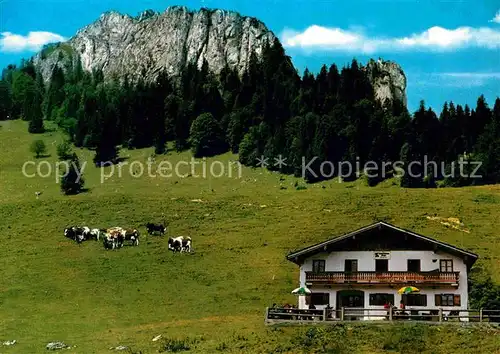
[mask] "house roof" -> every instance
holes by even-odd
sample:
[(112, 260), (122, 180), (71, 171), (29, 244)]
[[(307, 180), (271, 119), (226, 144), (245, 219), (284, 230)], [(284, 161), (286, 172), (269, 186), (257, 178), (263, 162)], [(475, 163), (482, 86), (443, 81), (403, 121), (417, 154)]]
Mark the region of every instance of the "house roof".
[(478, 259), (478, 255), (443, 242), (400, 228), (385, 222), (380, 221), (351, 232), (347, 234), (316, 244), (294, 252), (290, 253), (287, 257), (288, 260), (298, 264), (300, 263), (299, 259), (303, 259), (318, 253), (324, 252), (329, 246), (333, 245), (345, 240), (354, 239), (356, 235), (359, 235), (378, 228), (386, 228), (397, 232), (403, 235), (407, 235), (430, 244), (437, 248), (440, 248), (465, 260), (469, 267)]

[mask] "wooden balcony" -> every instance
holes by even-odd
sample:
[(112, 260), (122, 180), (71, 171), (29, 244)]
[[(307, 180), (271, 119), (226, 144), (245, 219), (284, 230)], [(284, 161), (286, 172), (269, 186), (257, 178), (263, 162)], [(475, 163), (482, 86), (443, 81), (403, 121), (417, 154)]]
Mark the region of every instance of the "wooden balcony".
[(328, 272), (320, 273), (306, 272), (306, 283), (312, 285), (354, 284), (389, 285), (398, 284), (407, 285), (411, 284), (430, 285), (441, 285), (458, 286), (459, 282), (459, 272), (416, 272), (394, 271), (383, 272), (367, 271), (361, 271), (357, 272)]

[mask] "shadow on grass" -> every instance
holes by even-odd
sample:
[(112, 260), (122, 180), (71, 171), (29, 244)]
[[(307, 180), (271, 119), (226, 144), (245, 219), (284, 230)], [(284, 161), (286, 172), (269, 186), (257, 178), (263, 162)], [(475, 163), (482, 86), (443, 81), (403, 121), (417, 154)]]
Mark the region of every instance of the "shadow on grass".
[[(111, 166), (114, 165), (116, 165), (125, 161), (129, 160), (129, 157), (118, 157), (120, 158), (116, 158), (114, 161), (103, 162), (94, 162), (95, 167), (99, 168)], [(112, 165), (109, 164), (109, 162), (113, 163), (112, 164)]]
[(75, 193), (74, 192), (68, 193), (63, 192), (61, 193), (65, 196), (72, 196), (88, 193), (92, 190), (89, 188), (81, 188), (79, 192)]

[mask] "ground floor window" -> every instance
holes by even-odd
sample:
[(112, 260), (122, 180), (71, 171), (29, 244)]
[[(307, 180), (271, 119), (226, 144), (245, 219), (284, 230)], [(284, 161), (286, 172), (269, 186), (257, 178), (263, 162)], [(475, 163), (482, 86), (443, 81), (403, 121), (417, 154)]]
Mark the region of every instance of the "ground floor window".
[(407, 306), (427, 306), (427, 296), (424, 294), (403, 294), (402, 296), (402, 300), (406, 307)]
[(369, 295), (369, 305), (374, 306), (382, 306), (388, 303), (394, 304), (394, 294), (382, 293), (373, 293)]
[(456, 294), (436, 294), (435, 297), (435, 305), (438, 306), (460, 306), (461, 301), (460, 300), (460, 295)]
[(329, 293), (312, 293), (311, 295), (307, 296), (306, 297), (306, 304), (308, 305), (312, 304), (313, 305), (329, 305)]

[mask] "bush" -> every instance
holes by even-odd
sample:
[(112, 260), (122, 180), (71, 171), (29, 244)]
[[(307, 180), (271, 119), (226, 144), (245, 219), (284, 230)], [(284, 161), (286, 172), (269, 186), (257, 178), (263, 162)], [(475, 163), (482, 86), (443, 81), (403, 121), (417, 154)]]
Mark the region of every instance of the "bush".
[(46, 153), (46, 146), (43, 140), (36, 140), (31, 144), (30, 151), (35, 155), (37, 159)]
[(193, 122), (190, 129), (190, 136), (189, 140), (194, 156), (197, 157), (213, 156), (222, 153), (224, 149), (224, 143), (221, 130), (218, 123), (211, 113), (204, 113), (197, 117)]
[(342, 324), (325, 327), (315, 327), (307, 329), (302, 336), (297, 337), (295, 345), (302, 348), (305, 352), (312, 353), (310, 352), (325, 353), (346, 353), (349, 347), (348, 342), (346, 326)]
[(59, 160), (64, 161), (62, 160), (67, 160), (71, 158), (73, 153), (72, 151), (71, 144), (67, 141), (65, 141), (57, 145), (57, 153)]
[(393, 350), (402, 353), (420, 353), (426, 350), (426, 342), (428, 338), (428, 327), (421, 324), (415, 325), (406, 325), (391, 329), (383, 346), (383, 350)]
[(176, 352), (187, 351), (191, 350), (190, 344), (188, 340), (166, 339), (165, 338), (164, 342), (159, 350), (160, 353), (165, 352)]
[(70, 141), (74, 142), (74, 138), (76, 133), (77, 121), (75, 118), (65, 118), (59, 120), (58, 124), (63, 131), (67, 134), (70, 140)]
[[(471, 308), (476, 309), (483, 308), (489, 310), (500, 310), (500, 285), (494, 283), (489, 275), (481, 278), (478, 276), (471, 276), (469, 283), (470, 295), (470, 304)], [(500, 317), (490, 319), (490, 321), (495, 322), (500, 322)]]

